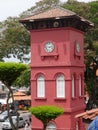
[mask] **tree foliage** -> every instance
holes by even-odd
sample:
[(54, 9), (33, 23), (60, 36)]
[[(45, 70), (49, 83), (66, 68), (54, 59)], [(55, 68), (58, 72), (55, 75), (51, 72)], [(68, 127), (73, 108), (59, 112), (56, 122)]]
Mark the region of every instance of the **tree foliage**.
[(30, 53), (30, 39), (28, 31), (19, 23), (17, 18), (8, 18), (5, 22), (4, 20), (4, 24), (3, 22), (1, 27), (3, 28), (1, 40), (0, 38), (0, 55), (4, 55), (1, 57), (5, 58), (4, 57), (10, 58), (11, 56), (11, 54), (18, 59), (22, 60), (21, 61), (25, 60), (24, 61), (28, 59), (24, 56)]
[(6, 62), (0, 62), (0, 81), (2, 81), (6, 86), (10, 86), (14, 83), (17, 78), (18, 77), (19, 77), (22, 72), (27, 68), (27, 65), (20, 63)]
[(60, 0), (41, 0), (38, 2), (36, 2), (36, 5), (32, 7), (26, 11), (25, 11), (21, 14), (20, 15), (21, 18), (23, 18), (29, 15), (32, 15), (46, 10), (52, 7), (54, 7), (60, 5)]
[[(14, 105), (14, 108), (17, 108), (15, 106), (14, 97), (13, 96), (13, 92), (11, 88), (11, 86), (20, 75), (27, 67), (28, 66), (21, 63), (13, 63), (7, 62), (9, 63), (5, 62), (0, 62), (0, 82), (1, 80), (3, 84), (5, 84), (9, 91), (8, 93), (7, 102), (7, 108), (9, 117), (12, 127), (13, 130), (18, 130), (18, 123), (17, 121), (17, 126), (14, 125), (9, 111), (10, 111), (9, 100), (11, 98)], [(15, 111), (17, 115), (17, 120), (18, 118), (18, 114), (16, 109), (15, 110)]]
[(62, 108), (55, 106), (48, 106), (44, 105), (46, 106), (39, 106), (31, 107), (29, 110), (31, 113), (32, 114), (43, 123), (43, 130), (46, 130), (46, 127), (49, 122), (53, 119), (54, 120), (59, 116), (64, 113), (64, 110)]
[(16, 80), (14, 83), (15, 86), (19, 86), (20, 87), (25, 86), (26, 87), (30, 87), (30, 67), (28, 65), (27, 69), (24, 70), (21, 74)]
[(98, 35), (97, 37), (98, 33), (98, 1), (95, 1), (87, 3), (82, 2), (78, 2), (75, 0), (68, 0), (67, 2), (62, 5), (62, 7), (66, 8), (67, 9), (71, 10), (75, 12), (79, 15), (89, 20), (94, 23), (94, 27), (91, 28), (87, 30), (86, 34), (85, 32), (84, 47), (84, 55), (85, 71), (85, 77), (86, 89), (89, 93), (92, 101), (92, 104), (96, 104), (98, 107), (98, 101), (97, 103), (98, 97), (98, 90), (97, 92), (98, 88), (98, 82), (97, 84), (98, 80), (96, 75), (96, 71), (98, 68), (98, 44), (97, 46), (98, 42)]

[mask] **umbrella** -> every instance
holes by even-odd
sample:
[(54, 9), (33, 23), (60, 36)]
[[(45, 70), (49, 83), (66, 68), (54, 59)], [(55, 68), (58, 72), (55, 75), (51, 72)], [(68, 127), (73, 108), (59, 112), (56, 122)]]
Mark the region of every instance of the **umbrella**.
[(87, 130), (98, 130), (98, 116), (89, 124), (91, 125), (89, 125)]

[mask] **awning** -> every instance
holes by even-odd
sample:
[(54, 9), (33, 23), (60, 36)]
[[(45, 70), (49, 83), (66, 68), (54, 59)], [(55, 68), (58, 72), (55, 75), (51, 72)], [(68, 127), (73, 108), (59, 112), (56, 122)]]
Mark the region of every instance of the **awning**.
[(14, 96), (14, 100), (18, 100), (16, 101), (23, 100), (31, 100), (31, 95), (27, 96)]
[(25, 96), (27, 94), (20, 92), (16, 92), (12, 95), (15, 96)]

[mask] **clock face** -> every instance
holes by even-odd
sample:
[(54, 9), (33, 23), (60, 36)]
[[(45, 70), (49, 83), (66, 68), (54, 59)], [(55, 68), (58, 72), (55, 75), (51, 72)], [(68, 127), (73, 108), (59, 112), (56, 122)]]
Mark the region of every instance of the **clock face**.
[(76, 43), (76, 51), (79, 52), (80, 52), (80, 44), (78, 43)]
[(54, 44), (51, 42), (47, 42), (44, 47), (45, 51), (48, 52), (52, 52), (54, 49)]
[(55, 21), (53, 24), (53, 27), (58, 27), (59, 26), (59, 22)]

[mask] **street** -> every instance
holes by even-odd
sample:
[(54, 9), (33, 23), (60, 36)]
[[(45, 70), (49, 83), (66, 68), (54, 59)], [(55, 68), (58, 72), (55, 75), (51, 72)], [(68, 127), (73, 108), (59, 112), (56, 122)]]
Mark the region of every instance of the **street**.
[[(29, 112), (20, 112), (20, 114), (23, 118), (25, 120), (29, 120), (30, 115), (31, 116)], [(2, 122), (0, 122), (0, 130), (2, 130), (2, 128), (1, 125), (2, 127)], [(24, 128), (20, 128), (17, 130), (24, 130)]]

